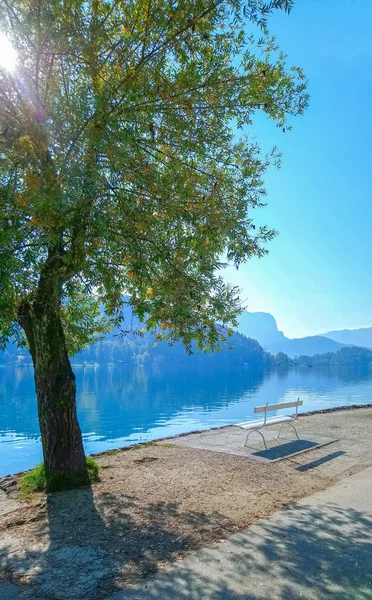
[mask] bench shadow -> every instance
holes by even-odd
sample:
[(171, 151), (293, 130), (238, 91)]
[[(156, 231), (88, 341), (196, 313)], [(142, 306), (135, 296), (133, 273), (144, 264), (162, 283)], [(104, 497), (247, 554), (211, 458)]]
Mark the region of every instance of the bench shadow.
[(315, 448), (319, 445), (318, 442), (307, 440), (302, 439), (298, 440), (296, 439), (265, 450), (260, 450), (252, 453), (252, 455), (269, 460), (276, 460), (279, 458), (284, 458), (303, 451)]
[(296, 468), (296, 470), (300, 472), (304, 472), (310, 469), (317, 467), (337, 458), (346, 454), (345, 451), (339, 450), (322, 457), (309, 462)]

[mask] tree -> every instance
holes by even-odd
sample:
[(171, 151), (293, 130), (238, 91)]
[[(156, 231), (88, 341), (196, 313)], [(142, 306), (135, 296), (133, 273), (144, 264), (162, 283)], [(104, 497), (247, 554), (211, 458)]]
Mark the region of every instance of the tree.
[(289, 366), (293, 365), (293, 361), (283, 352), (279, 352), (275, 355), (274, 360), (276, 365), (281, 366)]
[(11, 338), (21, 343), (24, 333), (33, 359), (45, 467), (48, 488), (57, 487), (60, 476), (75, 483), (86, 480), (85, 458), (75, 405), (75, 380), (68, 357), (92, 341), (105, 326), (98, 317), (101, 305), (115, 326), (122, 320), (126, 293), (135, 314), (161, 339), (182, 340), (188, 349), (195, 338), (198, 347), (216, 349), (240, 309), (237, 289), (226, 284), (219, 273), (224, 260), (239, 266), (246, 258), (265, 255), (265, 243), (276, 234), (266, 226), (255, 229), (251, 212), (264, 204), (263, 176), (268, 165), (279, 160), (276, 152), (264, 157), (248, 128), (256, 111), (263, 111), (282, 129), (288, 128), (288, 116), (302, 113), (307, 104), (306, 81), (299, 67), (290, 67), (267, 30), (267, 18), (274, 9), (290, 10), (293, 0), (157, 0), (1, 0), (0, 27), (19, 59), (14, 70), (3, 55), (0, 64), (0, 249), (0, 313), (3, 345)]

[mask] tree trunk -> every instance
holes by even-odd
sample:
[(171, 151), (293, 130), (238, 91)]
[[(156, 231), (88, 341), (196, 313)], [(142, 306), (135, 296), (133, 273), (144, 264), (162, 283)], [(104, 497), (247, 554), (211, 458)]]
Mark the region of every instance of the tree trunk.
[(38, 414), (42, 441), (45, 471), (48, 491), (85, 484), (89, 482), (81, 432), (77, 418), (75, 377), (69, 361), (61, 318), (59, 302), (42, 302), (38, 300), (32, 304), (24, 303), (19, 311), (19, 322), (26, 333), (33, 361), (38, 407)]

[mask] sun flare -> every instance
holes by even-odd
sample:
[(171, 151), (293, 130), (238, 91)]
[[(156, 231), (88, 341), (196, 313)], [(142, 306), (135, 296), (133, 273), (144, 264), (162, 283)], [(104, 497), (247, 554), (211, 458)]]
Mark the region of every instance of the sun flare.
[(14, 71), (17, 61), (17, 55), (15, 50), (11, 43), (4, 33), (0, 32), (0, 67), (9, 71)]

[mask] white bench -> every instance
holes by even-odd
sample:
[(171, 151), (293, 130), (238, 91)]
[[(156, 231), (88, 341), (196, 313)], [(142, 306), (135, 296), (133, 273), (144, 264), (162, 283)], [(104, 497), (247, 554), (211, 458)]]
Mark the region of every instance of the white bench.
[[(280, 425), (277, 439), (280, 435), (281, 427), (286, 423), (294, 429), (297, 439), (300, 439), (297, 432), (296, 428), (293, 423), (298, 418), (298, 407), (303, 405), (303, 401), (298, 398), (297, 401), (288, 402), (270, 405), (267, 402), (265, 406), (259, 406), (254, 409), (254, 413), (264, 413), (264, 418), (262, 419), (236, 424), (237, 426), (248, 431), (249, 429), (244, 446), (247, 446), (248, 438), (251, 433), (256, 432), (260, 434), (263, 440), (266, 449), (268, 449), (264, 436), (260, 430), (271, 425)], [(287, 408), (292, 408), (295, 407), (296, 411), (294, 415), (278, 415), (271, 417), (267, 417), (267, 413), (271, 411), (276, 411)]]

